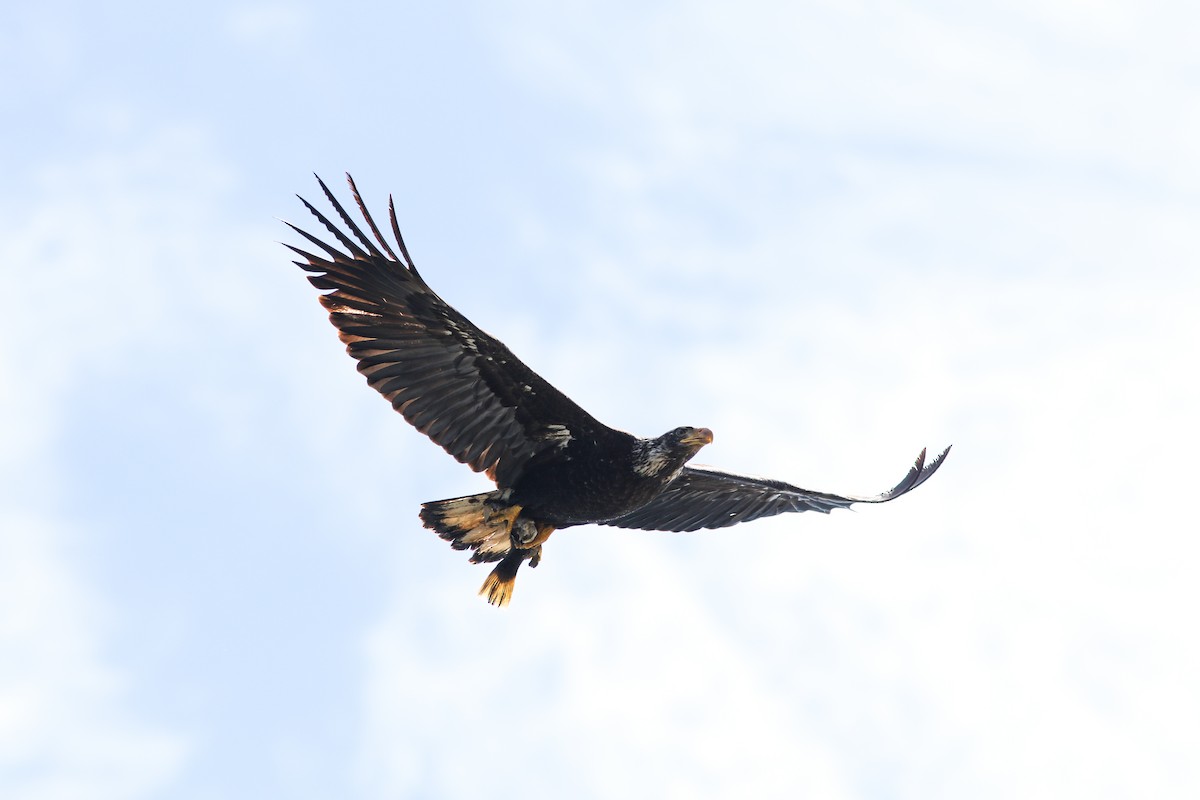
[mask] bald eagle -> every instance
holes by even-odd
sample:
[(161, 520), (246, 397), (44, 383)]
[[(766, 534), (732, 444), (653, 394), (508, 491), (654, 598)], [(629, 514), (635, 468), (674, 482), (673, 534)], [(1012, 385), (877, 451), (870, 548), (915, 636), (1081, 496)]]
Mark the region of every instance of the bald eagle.
[(334, 236), (340, 248), (286, 222), (320, 253), (286, 245), (304, 260), (293, 262), (306, 271), (343, 343), (367, 380), (411, 424), (461, 462), (495, 481), (495, 491), (422, 504), (420, 520), (456, 549), (472, 551), (471, 562), (498, 562), (479, 591), (492, 605), (508, 605), (521, 563), (539, 564), (545, 542), (554, 530), (591, 523), (648, 530), (685, 531), (722, 527), (786, 512), (829, 511), (856, 503), (884, 503), (923, 484), (940, 467), (950, 447), (928, 462), (923, 449), (902, 481), (886, 492), (871, 496), (840, 495), (806, 490), (783, 482), (732, 474), (686, 463), (714, 437), (708, 428), (682, 426), (654, 438), (639, 438), (603, 424), (529, 368), (498, 340), (487, 334), (438, 296), (418, 273), (399, 230), (391, 197), (388, 211), (395, 248), (385, 239), (363, 202), (352, 177), (347, 175), (350, 190), (371, 236), (367, 236), (318, 176), (318, 184), (350, 235), (301, 197), (306, 209)]

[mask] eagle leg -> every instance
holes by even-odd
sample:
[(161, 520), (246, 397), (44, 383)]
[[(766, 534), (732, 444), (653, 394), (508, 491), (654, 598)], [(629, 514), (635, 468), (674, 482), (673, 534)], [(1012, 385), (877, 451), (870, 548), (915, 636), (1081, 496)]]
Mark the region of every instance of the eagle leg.
[(538, 547), (546, 541), (555, 530), (554, 526), (547, 523), (524, 520), (519, 520), (513, 525), (512, 536), (514, 546), (521, 549), (532, 549)]
[(500, 560), (485, 581), (479, 592), (491, 605), (507, 606), (511, 600), (517, 573), (522, 562), (528, 560), (535, 566), (540, 563), (543, 544), (555, 530), (554, 526), (521, 516), (522, 506), (509, 504), (499, 492), (493, 492), (422, 504), (421, 518), (425, 525), (435, 531), (455, 548), (473, 550), (472, 563)]
[[(507, 606), (511, 600), (515, 585), (515, 578), (522, 562), (529, 559), (531, 569), (535, 568), (541, 561), (543, 548), (543, 544), (555, 530), (554, 526), (544, 523), (535, 523), (526, 525), (514, 524), (511, 538), (513, 546), (487, 577), (479, 592), (491, 604), (500, 607)], [(518, 541), (519, 532), (525, 534), (526, 541)], [(533, 529), (532, 539), (528, 534), (529, 529)]]
[(521, 527), (520, 532), (523, 536), (518, 535), (518, 528), (514, 525), (513, 538), (513, 546), (529, 552), (530, 568), (536, 568), (541, 561), (543, 549), (542, 545), (555, 530), (554, 526), (544, 523), (538, 522), (531, 525)]

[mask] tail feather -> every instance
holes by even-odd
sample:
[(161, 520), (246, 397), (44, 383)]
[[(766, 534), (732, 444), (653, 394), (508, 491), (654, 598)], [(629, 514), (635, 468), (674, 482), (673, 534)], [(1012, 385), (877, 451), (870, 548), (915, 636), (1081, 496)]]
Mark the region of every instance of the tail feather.
[(500, 560), (511, 548), (511, 534), (513, 525), (520, 510), (520, 506), (512, 506), (500, 500), (498, 491), (482, 494), (424, 503), (420, 515), (424, 525), (433, 530), (456, 550), (474, 550), (471, 561), (476, 563)]
[(472, 550), (471, 561), (475, 563), (499, 561), (479, 591), (492, 605), (507, 606), (512, 597), (516, 574), (522, 562), (529, 559), (540, 560), (540, 545), (553, 529), (520, 517), (521, 507), (507, 502), (499, 491), (424, 503), (419, 515), (425, 527), (432, 529), (456, 550)]

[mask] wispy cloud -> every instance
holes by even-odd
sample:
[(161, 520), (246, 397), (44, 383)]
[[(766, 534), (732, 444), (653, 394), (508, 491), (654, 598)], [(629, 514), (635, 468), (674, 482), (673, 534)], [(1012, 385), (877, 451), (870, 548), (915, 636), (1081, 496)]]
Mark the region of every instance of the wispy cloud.
[(99, 376), (128, 369), (144, 352), (142, 342), (177, 333), (168, 314), (171, 280), (164, 266), (180, 260), (183, 243), (154, 185), (181, 153), (193, 149), (194, 135), (176, 130), (133, 152), (47, 165), (28, 188), (21, 208), (7, 208), (2, 260), (13, 303), (1, 321), (0, 412), (6, 445), (0, 465), (4, 512), (0, 525), (0, 602), (7, 610), (0, 631), (0, 680), (5, 792), (19, 797), (137, 797), (156, 792), (178, 775), (189, 747), (187, 735), (144, 717), (128, 704), (135, 675), (112, 661), (110, 636), (124, 621), (93, 581), (85, 554), (97, 545), (96, 532), (86, 520), (71, 519), (76, 489), (68, 473), (73, 459), (83, 456), (81, 444), (71, 440), (72, 410), (90, 402)]
[[(778, 520), (695, 538), (567, 530), (549, 542), (545, 573), (523, 578), (512, 616), (502, 618), (438, 596), (436, 619), (461, 621), (436, 633), (414, 623), (407, 594), (373, 636), (368, 747), (374, 776), (395, 792), (438, 786), (468, 795), (487, 789), (490, 776), (541, 791), (726, 797), (734, 789), (757, 796), (1006, 796), (1044, 789), (1127, 797), (1147, 780), (1166, 794), (1200, 780), (1178, 745), (1195, 736), (1200, 697), (1180, 664), (1197, 664), (1195, 648), (1167, 632), (1200, 600), (1183, 567), (1198, 553), (1166, 497), (1184, 496), (1200, 435), (1190, 410), (1200, 399), (1186, 373), (1200, 330), (1189, 310), (1199, 295), (1189, 199), (1195, 187), (1190, 50), (1152, 47), (1156, 32), (1175, 42), (1169, 15), (1112, 13), (1077, 27), (1071, 7), (936, 9), (663, 5), (644, 10), (534, 4), (503, 28), (514, 71), (605, 130), (567, 150), (595, 202), (597, 232), (533, 223), (539, 247), (585, 264), (590, 309), (574, 317), (589, 358), (571, 338), (538, 345), (553, 368), (589, 386), (595, 401), (637, 420), (689, 404), (688, 424), (712, 424), (719, 436), (703, 459), (831, 490), (875, 491), (897, 478), (911, 449), (952, 439), (959, 445), (944, 473), (918, 496), (858, 515)], [(537, 776), (461, 772), (470, 752), (505, 752), (500, 742), (531, 743), (541, 757)], [(453, 746), (437, 732), (439, 714), (454, 724)], [(565, 596), (546, 582), (571, 581)]]
[[(1039, 792), (1107, 797), (1182, 794), (1200, 784), (1187, 744), (1199, 737), (1198, 654), (1188, 638), (1196, 547), (1177, 507), (1193, 478), (1197, 280), (1193, 12), (1178, 5), (1041, 3), (891, 8), (849, 3), (531, 4), (338, 10), (199, 8), (168, 26), (136, 9), (36, 21), (8, 57), (51, 66), (8, 89), (22, 123), (2, 131), (11, 168), (0, 201), (0, 264), (7, 298), (0, 325), (0, 685), (0, 794), (22, 796), (521, 796), (1008, 797)], [(311, 194), (306, 169), (353, 166), (373, 208), (394, 189), (404, 229), (430, 283), (601, 419), (646, 435), (687, 423), (717, 430), (703, 460), (831, 491), (874, 492), (897, 480), (920, 445), (957, 444), (947, 468), (912, 497), (857, 513), (792, 516), (689, 537), (588, 528), (557, 532), (504, 613), (473, 597), (484, 573), (418, 526), (417, 503), (478, 490), (484, 483), (408, 428), (355, 374), (306, 283), (274, 240), (290, 237), (274, 216), (310, 223), (289, 193)], [(278, 60), (312, 31), (350, 22), (353, 36), (323, 36), (321, 58)]]
[(6, 610), (0, 628), (0, 755), (0, 785), (7, 796), (56, 800), (83, 796), (99, 798), (130, 798), (150, 796), (162, 790), (177, 775), (187, 753), (187, 737), (145, 719), (127, 705), (131, 676), (106, 658), (106, 634), (113, 624), (105, 604), (68, 557), (69, 548), (79, 548), (85, 532), (30, 514), (10, 511), (0, 516), (0, 602)]

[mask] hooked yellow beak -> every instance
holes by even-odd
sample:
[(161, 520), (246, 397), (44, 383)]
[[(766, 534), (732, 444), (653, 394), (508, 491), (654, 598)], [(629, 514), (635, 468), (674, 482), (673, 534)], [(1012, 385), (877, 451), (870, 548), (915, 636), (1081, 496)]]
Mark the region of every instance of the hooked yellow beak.
[(693, 432), (680, 440), (686, 445), (698, 448), (713, 442), (713, 434), (711, 430), (707, 428), (698, 428), (691, 431)]

